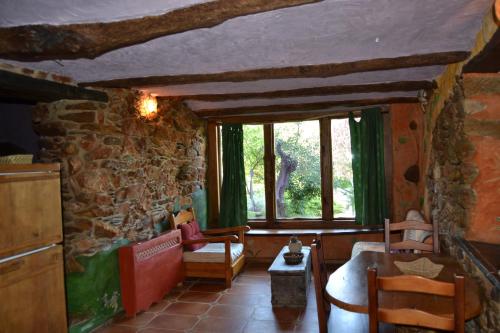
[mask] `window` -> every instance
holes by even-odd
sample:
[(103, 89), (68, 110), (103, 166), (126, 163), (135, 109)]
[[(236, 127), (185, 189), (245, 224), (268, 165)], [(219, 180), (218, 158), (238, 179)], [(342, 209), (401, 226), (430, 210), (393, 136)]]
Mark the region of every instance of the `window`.
[(305, 122), (282, 123), (274, 125), (275, 161), (276, 178), (275, 182), (276, 194), (276, 218), (321, 218), (321, 182), (319, 121), (307, 121)]
[(244, 153), (244, 158), (246, 185), (248, 219), (263, 218), (266, 216), (264, 173), (264, 146), (263, 125), (243, 125), (243, 131), (244, 135), (243, 139)]
[(333, 174), (333, 198), (334, 217), (355, 218), (354, 205), (353, 176), (352, 171), (351, 146), (349, 126), (349, 122), (346, 117), (341, 119), (331, 119), (332, 152), (333, 162), (332, 160)]
[[(291, 228), (314, 227), (320, 224), (349, 223), (354, 221), (355, 215), (349, 122), (347, 118), (324, 118), (320, 120), (291, 122), (259, 125), (243, 125), (244, 139), (244, 156), (247, 202), (247, 217), (251, 222), (285, 225)], [(219, 176), (222, 176), (221, 157), (223, 153), (220, 145), (217, 155)], [(386, 142), (386, 150), (390, 148), (390, 141)], [(275, 156), (267, 160), (265, 156)], [(390, 159), (385, 165), (390, 165)]]

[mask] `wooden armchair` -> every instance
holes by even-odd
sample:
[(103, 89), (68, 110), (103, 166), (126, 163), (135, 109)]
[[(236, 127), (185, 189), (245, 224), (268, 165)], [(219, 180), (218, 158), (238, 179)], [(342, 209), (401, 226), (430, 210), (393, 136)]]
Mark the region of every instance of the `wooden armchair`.
[[(464, 277), (455, 275), (453, 283), (438, 281), (419, 276), (409, 275), (405, 275), (386, 277), (377, 277), (377, 268), (368, 268), (367, 272), (368, 294), (369, 330), (370, 333), (378, 333), (378, 321), (382, 322), (423, 327), (434, 329), (445, 330), (463, 333), (465, 325), (465, 292)], [(415, 308), (379, 308), (378, 303), (378, 290), (388, 292), (410, 292), (414, 293), (435, 295), (449, 297), (453, 298), (454, 304), (454, 312), (452, 316), (445, 314), (436, 314)], [(394, 295), (394, 299), (397, 300), (397, 295)]]
[[(191, 251), (185, 250), (183, 254), (184, 272), (186, 277), (220, 278), (224, 279), (226, 288), (230, 288), (233, 278), (238, 274), (245, 264), (244, 247), (244, 236), (245, 232), (251, 229), (247, 226), (241, 226), (237, 227), (233, 227), (213, 229), (204, 231), (195, 239), (183, 239), (182, 243), (186, 246), (197, 244), (206, 244), (198, 249)], [(196, 219), (192, 210), (183, 210), (176, 215), (172, 214), (169, 218), (171, 229), (182, 229), (182, 225), (190, 223)]]

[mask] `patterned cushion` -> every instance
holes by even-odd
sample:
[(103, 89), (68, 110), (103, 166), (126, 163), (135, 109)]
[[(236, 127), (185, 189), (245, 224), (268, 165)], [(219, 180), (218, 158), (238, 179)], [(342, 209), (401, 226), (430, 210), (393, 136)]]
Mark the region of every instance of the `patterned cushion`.
[[(197, 221), (193, 220), (193, 221), (179, 225), (181, 231), (181, 235), (183, 240), (194, 240), (204, 238), (203, 234), (201, 232)], [(200, 243), (183, 245), (186, 251), (194, 251), (202, 248), (208, 243), (204, 242)]]
[[(192, 252), (184, 252), (183, 257), (184, 262), (203, 262), (220, 263), (224, 263), (225, 259), (225, 243), (210, 243), (202, 248)], [(239, 243), (231, 243), (231, 258), (233, 262), (241, 256), (243, 252), (243, 244)]]

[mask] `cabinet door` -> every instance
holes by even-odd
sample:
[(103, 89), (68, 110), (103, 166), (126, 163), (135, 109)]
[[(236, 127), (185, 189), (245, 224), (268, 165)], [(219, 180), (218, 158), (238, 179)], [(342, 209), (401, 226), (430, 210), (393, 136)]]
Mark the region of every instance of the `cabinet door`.
[(59, 172), (26, 172), (22, 173), (10, 173), (0, 174), (0, 258), (5, 256), (53, 243), (58, 243), (62, 241), (62, 225), (60, 187), (60, 179)]
[(30, 333), (35, 332), (40, 333), (67, 332), (63, 263), (62, 246), (58, 245), (42, 251), (0, 263), (0, 333)]

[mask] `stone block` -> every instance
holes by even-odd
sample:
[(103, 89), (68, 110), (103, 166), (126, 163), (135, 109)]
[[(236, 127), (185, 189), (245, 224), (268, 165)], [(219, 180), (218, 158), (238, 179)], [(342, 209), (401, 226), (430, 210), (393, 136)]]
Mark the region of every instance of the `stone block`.
[(311, 279), (311, 264), (310, 247), (303, 247), (302, 250), (304, 257), (302, 263), (295, 265), (288, 265), (284, 262), (283, 253), (288, 252), (288, 246), (285, 246), (277, 256), (268, 271), (271, 276), (271, 293), (272, 295), (271, 302), (273, 306), (282, 307), (305, 307), (307, 304), (307, 296)]

